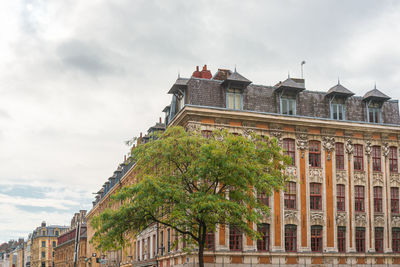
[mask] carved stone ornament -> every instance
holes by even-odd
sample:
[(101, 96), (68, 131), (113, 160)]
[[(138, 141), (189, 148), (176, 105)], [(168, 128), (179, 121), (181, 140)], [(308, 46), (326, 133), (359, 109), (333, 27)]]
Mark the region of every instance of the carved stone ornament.
[(311, 214), (311, 224), (316, 225), (324, 225), (324, 218), (323, 213), (317, 212), (319, 213), (316, 212), (312, 213)]
[(309, 168), (309, 181), (312, 182), (322, 183), (323, 181), (323, 172), (322, 168)]
[(348, 154), (352, 154), (354, 149), (354, 147), (351, 139), (347, 139), (346, 144), (346, 151)]
[(383, 186), (383, 177), (382, 173), (373, 173), (373, 185), (379, 185)]
[(367, 141), (365, 145), (365, 153), (368, 157), (369, 155), (370, 157), (372, 150), (371, 142), (369, 141)]
[(400, 186), (400, 177), (398, 173), (391, 173), (390, 176), (390, 182), (393, 187), (393, 185), (396, 186)]
[(346, 171), (341, 171), (337, 170), (336, 173), (336, 180), (338, 184), (341, 183), (346, 183), (347, 181), (347, 175)]
[(298, 218), (297, 211), (293, 210), (285, 210), (284, 216), (285, 222), (285, 224), (298, 224)]
[(273, 131), (269, 134), (271, 134), (271, 136), (276, 138), (278, 142), (278, 146), (279, 144), (281, 147), (282, 143), (282, 132), (278, 131)]
[(391, 224), (393, 224), (390, 226), (395, 227), (400, 227), (400, 216), (392, 216)]
[(188, 123), (186, 127), (186, 130), (189, 132), (199, 132), (200, 130), (200, 126), (198, 124), (194, 123)]
[(389, 154), (390, 149), (388, 144), (386, 141), (383, 145), (382, 149), (384, 157), (387, 157)]
[(384, 216), (382, 215), (375, 215), (374, 222), (375, 226), (382, 227), (384, 226), (384, 221), (385, 223)]
[(254, 130), (246, 128), (243, 129), (243, 134), (246, 138), (251, 140), (253, 139), (252, 135), (254, 132)]
[(366, 225), (367, 220), (366, 219), (366, 215), (363, 213), (359, 213), (361, 214), (356, 214), (355, 216), (356, 226), (363, 227), (367, 226)]
[(330, 137), (327, 136), (323, 137), (323, 143), (322, 143), (324, 148), (328, 153), (327, 160), (330, 161), (331, 159), (331, 153), (335, 148), (335, 139), (334, 137)]
[(346, 226), (346, 213), (342, 212), (338, 213), (337, 212), (336, 218), (336, 222), (338, 226)]
[(286, 166), (285, 173), (288, 177), (289, 175), (289, 179), (292, 181), (296, 181), (297, 179), (297, 168), (294, 166), (288, 166), (287, 168)]
[(299, 134), (297, 137), (297, 147), (300, 151), (301, 149), (301, 158), (304, 158), (304, 149), (305, 151), (308, 147), (308, 136), (305, 134)]
[(354, 180), (356, 184), (363, 184), (361, 185), (365, 184), (366, 181), (365, 174), (364, 172), (355, 172), (354, 175)]

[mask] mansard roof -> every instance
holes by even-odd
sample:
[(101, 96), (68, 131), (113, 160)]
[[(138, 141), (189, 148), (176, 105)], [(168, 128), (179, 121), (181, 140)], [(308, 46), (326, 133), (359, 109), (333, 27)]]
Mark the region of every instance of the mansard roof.
[(178, 78), (171, 88), (168, 92), (168, 94), (174, 94), (185, 89), (189, 80), (188, 78), (182, 78), (178, 77)]
[(363, 96), (363, 100), (366, 101), (372, 100), (381, 101), (386, 101), (390, 99), (391, 98), (380, 91), (375, 87), (374, 89), (368, 92)]
[(340, 96), (349, 97), (354, 95), (355, 94), (343, 86), (338, 82), (339, 83), (328, 90), (327, 95), (329, 97), (337, 95)]
[[(282, 82), (281, 80), (278, 84), (275, 85), (276, 89), (275, 90), (276, 92), (280, 92), (283, 90), (287, 89), (291, 91), (293, 91), (297, 93), (302, 91), (305, 90), (304, 84), (304, 80), (300, 79), (296, 79), (296, 81), (293, 79), (289, 77), (289, 78)], [(302, 80), (303, 83), (301, 83)], [(299, 82), (297, 82), (298, 80)]]
[(252, 82), (240, 74), (235, 70), (232, 74), (228, 76), (224, 82), (222, 83), (223, 85), (228, 84), (232, 84), (245, 86), (245, 87), (252, 83)]

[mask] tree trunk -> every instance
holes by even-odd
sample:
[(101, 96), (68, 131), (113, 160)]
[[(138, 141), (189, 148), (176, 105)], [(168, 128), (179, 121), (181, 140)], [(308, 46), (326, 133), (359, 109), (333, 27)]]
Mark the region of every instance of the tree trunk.
[(199, 241), (199, 250), (198, 257), (199, 263), (199, 267), (204, 267), (204, 240), (201, 245)]
[(203, 223), (201, 223), (199, 229), (199, 243), (198, 241), (199, 249), (198, 257), (199, 263), (199, 267), (204, 267), (204, 249), (206, 241), (207, 229), (206, 225)]

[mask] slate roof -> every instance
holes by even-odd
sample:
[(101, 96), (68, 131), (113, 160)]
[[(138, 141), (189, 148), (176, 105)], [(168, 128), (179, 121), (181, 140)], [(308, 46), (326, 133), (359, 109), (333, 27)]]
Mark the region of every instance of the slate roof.
[(236, 71), (227, 77), (227, 79), (222, 83), (224, 84), (229, 83), (240, 84), (246, 86), (252, 83), (252, 82), (237, 72)]
[(349, 97), (354, 95), (355, 94), (343, 86), (339, 83), (338, 84), (334, 86), (328, 90), (327, 95), (329, 97), (334, 95), (338, 95), (342, 96)]
[(189, 80), (188, 78), (178, 78), (171, 88), (168, 92), (168, 94), (173, 94), (181, 90), (185, 89)]
[(380, 91), (378, 89), (374, 88), (374, 89), (368, 92), (363, 96), (363, 100), (366, 101), (371, 100), (386, 101), (390, 99), (391, 98)]
[(167, 112), (169, 109), (170, 111), (171, 105), (168, 105), (161, 111), (163, 112)]
[(298, 92), (305, 90), (304, 85), (305, 84), (298, 83), (293, 80), (294, 79), (288, 78), (286, 80), (275, 85), (276, 87), (275, 91), (282, 91), (283, 89), (287, 89), (292, 90)]

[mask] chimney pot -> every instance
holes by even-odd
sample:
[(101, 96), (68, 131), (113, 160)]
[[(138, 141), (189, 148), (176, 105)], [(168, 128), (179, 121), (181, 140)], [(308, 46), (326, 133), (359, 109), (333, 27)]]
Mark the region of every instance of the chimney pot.
[(203, 70), (207, 70), (207, 66), (206, 63), (203, 67)]
[(162, 123), (162, 119), (163, 118), (159, 117), (159, 123)]
[(142, 132), (140, 132), (140, 138), (142, 138)]
[(199, 71), (199, 66), (196, 66), (196, 70)]

